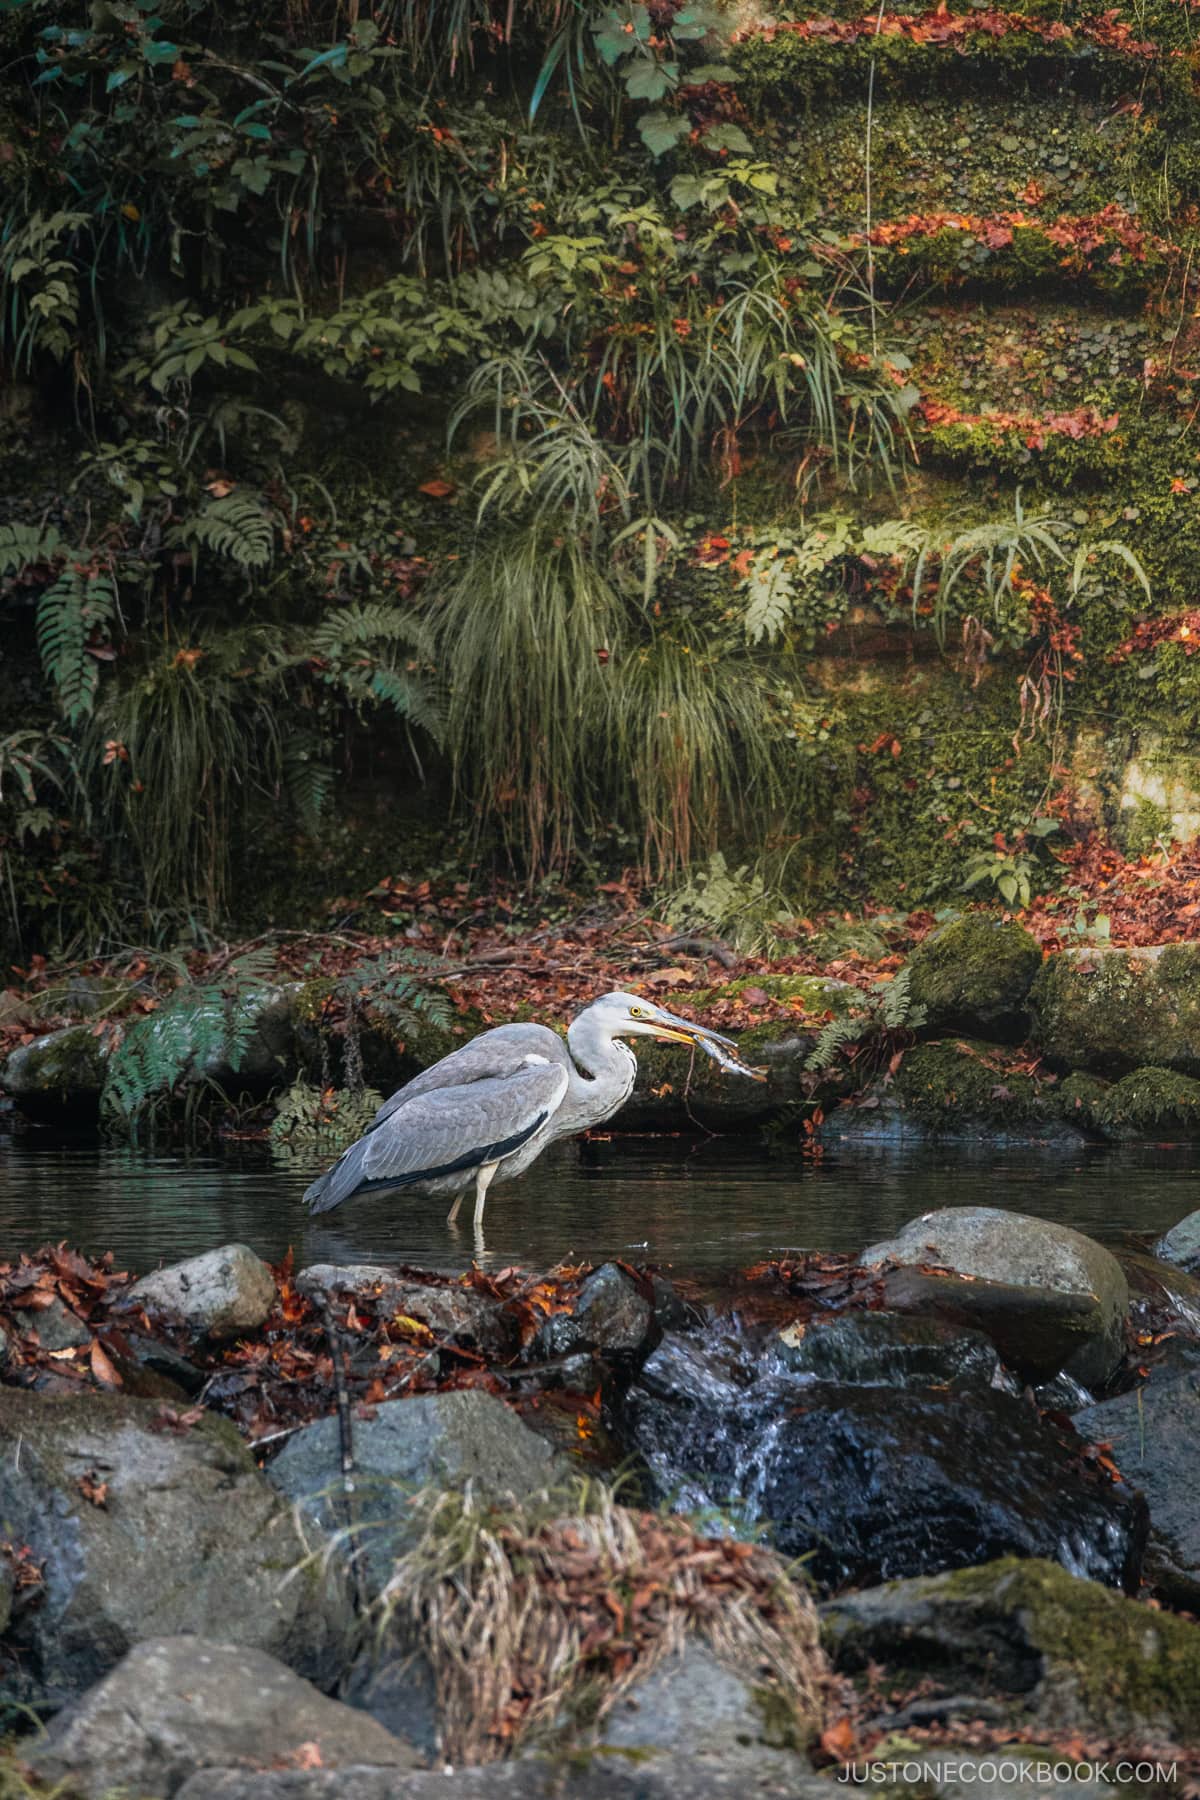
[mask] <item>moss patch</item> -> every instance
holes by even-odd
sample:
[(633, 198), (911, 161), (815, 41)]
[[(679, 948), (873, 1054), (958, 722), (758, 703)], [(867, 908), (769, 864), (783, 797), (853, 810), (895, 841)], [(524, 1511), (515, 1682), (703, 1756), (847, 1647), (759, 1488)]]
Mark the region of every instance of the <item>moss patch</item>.
[[(825, 1643), (840, 1668), (855, 1675), (876, 1659), (885, 1665), (888, 1688), (902, 1693), (931, 1680), (948, 1693), (1008, 1697), (1015, 1719), (1061, 1729), (1067, 1724), (1124, 1737), (1192, 1742), (1200, 1731), (1200, 1627), (1167, 1613), (1152, 1612), (1102, 1585), (1070, 1575), (1055, 1562), (1009, 1557), (984, 1565), (932, 1577), (894, 1583), (834, 1605), (825, 1623)], [(970, 1698), (962, 1706), (970, 1717)]]
[(931, 1129), (960, 1130), (971, 1125), (1020, 1126), (1040, 1115), (1036, 1085), (1028, 1076), (1009, 1073), (997, 1061), (995, 1047), (986, 1043), (958, 1040), (919, 1045), (906, 1053), (895, 1080), (895, 1092), (905, 1110)]
[(1167, 1135), (1191, 1138), (1200, 1137), (1200, 1081), (1162, 1067), (1143, 1067), (1124, 1077), (1107, 1090), (1096, 1110), (1097, 1123), (1106, 1135), (1119, 1139)]
[(973, 912), (946, 925), (917, 946), (909, 960), (913, 1003), (925, 1006), (930, 1029), (974, 1030), (992, 1036), (1020, 1037), (1026, 1024), (1024, 1002), (1043, 960), (1039, 944), (1021, 925)]
[(1200, 1076), (1200, 944), (1178, 944), (1161, 949), (1065, 952), (1046, 961), (1035, 980), (1029, 996), (1036, 1038), (1050, 1062), (1121, 1076), (1146, 1065)]

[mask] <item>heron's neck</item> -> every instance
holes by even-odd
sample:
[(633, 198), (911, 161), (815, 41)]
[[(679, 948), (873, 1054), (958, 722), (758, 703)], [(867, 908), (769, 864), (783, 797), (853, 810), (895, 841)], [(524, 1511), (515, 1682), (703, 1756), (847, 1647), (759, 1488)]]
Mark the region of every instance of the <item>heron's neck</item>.
[(637, 1064), (633, 1052), (624, 1041), (612, 1038), (586, 1010), (572, 1022), (567, 1034), (568, 1045), (574, 1065), (569, 1088), (559, 1115), (570, 1120), (569, 1130), (583, 1130), (606, 1119), (622, 1105), (632, 1090), (636, 1078)]

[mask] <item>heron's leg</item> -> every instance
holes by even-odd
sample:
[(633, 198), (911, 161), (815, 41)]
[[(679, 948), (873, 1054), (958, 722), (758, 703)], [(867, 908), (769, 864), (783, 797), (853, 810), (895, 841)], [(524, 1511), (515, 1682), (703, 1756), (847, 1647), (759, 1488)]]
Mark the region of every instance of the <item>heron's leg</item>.
[(465, 1191), (465, 1189), (459, 1193), (454, 1202), (447, 1217), (447, 1224), (453, 1226), (460, 1208)]
[(476, 1201), (474, 1217), (474, 1226), (479, 1227), (482, 1221), (487, 1191), (498, 1167), (498, 1162), (481, 1165), (477, 1172), (476, 1183)]

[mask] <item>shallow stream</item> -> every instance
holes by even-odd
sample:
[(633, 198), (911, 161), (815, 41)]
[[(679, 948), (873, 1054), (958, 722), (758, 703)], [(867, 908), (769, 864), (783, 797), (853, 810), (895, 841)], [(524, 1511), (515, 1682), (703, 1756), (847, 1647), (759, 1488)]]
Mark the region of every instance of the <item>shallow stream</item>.
[(274, 1262), (292, 1245), (298, 1262), (379, 1260), (458, 1269), (474, 1259), (493, 1269), (515, 1262), (532, 1267), (616, 1257), (673, 1268), (676, 1274), (711, 1278), (783, 1249), (855, 1250), (888, 1234), (909, 1218), (934, 1207), (984, 1203), (1038, 1214), (1113, 1242), (1135, 1233), (1158, 1234), (1200, 1203), (1200, 1150), (1176, 1146), (1050, 1154), (1020, 1148), (829, 1149), (818, 1163), (769, 1156), (746, 1140), (631, 1138), (559, 1146), (514, 1185), (492, 1190), (481, 1237), (445, 1226), (445, 1203), (371, 1194), (319, 1219), (309, 1219), (299, 1204), (303, 1189), (323, 1162), (278, 1164), (263, 1145), (234, 1145), (207, 1151), (135, 1147), (33, 1132), (0, 1137), (0, 1256), (64, 1238), (90, 1254), (112, 1248), (120, 1264), (139, 1271), (234, 1239)]

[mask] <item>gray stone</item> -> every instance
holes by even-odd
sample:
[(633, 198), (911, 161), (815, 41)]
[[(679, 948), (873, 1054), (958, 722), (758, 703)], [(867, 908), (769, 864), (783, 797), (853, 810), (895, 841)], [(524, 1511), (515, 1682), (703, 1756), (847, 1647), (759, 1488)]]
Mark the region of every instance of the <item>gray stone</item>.
[(1200, 1728), (1200, 1626), (1164, 1612), (1155, 1612), (1090, 1580), (1080, 1579), (1047, 1560), (1009, 1558), (992, 1563), (840, 1595), (822, 1607), (823, 1639), (838, 1672), (865, 1680), (875, 1725), (886, 1731), (941, 1720), (985, 1718), (1036, 1734), (1039, 1727), (1155, 1743), (1193, 1743)]
[(120, 1788), (143, 1800), (167, 1800), (199, 1769), (284, 1767), (314, 1761), (326, 1768), (364, 1762), (400, 1770), (418, 1765), (415, 1752), (372, 1719), (327, 1697), (266, 1653), (194, 1636), (152, 1638), (134, 1647), (108, 1675), (53, 1721), (46, 1736), (26, 1758), (41, 1781), (66, 1783), (86, 1800), (99, 1800)]
[(1192, 1610), (1200, 1609), (1200, 1369), (1168, 1375), (1154, 1375), (1144, 1387), (1087, 1407), (1075, 1415), (1074, 1424), (1082, 1437), (1111, 1445), (1111, 1455), (1130, 1485), (1143, 1491), (1150, 1508), (1151, 1532), (1143, 1576), (1174, 1604)]
[(235, 1242), (161, 1269), (139, 1280), (128, 1292), (127, 1303), (140, 1306), (159, 1319), (217, 1341), (230, 1340), (258, 1329), (265, 1322), (277, 1300), (276, 1284), (267, 1265), (248, 1247)]
[(760, 1741), (765, 1725), (750, 1684), (717, 1658), (707, 1644), (691, 1637), (682, 1648), (662, 1660), (619, 1699), (603, 1721), (599, 1740), (606, 1746), (629, 1750), (720, 1751)]
[(1158, 1240), (1154, 1247), (1154, 1255), (1163, 1261), (1176, 1265), (1189, 1273), (1200, 1274), (1200, 1209), (1187, 1215)]
[[(545, 1440), (534, 1433), (500, 1399), (476, 1389), (403, 1398), (378, 1405), (371, 1418), (353, 1420), (353, 1445), (359, 1520), (373, 1527), (363, 1533), (364, 1560), (371, 1582), (377, 1586), (387, 1579), (394, 1560), (412, 1540), (407, 1505), (411, 1493), (427, 1485), (458, 1486), (470, 1482), (479, 1495), (515, 1495), (518, 1499), (551, 1486), (564, 1477), (565, 1465)], [(291, 1437), (265, 1472), (270, 1483), (323, 1528), (337, 1530), (345, 1525), (340, 1485), (340, 1438), (337, 1418), (316, 1421)]]
[(207, 1771), (192, 1778), (180, 1791), (178, 1800), (567, 1800), (688, 1800), (831, 1800), (832, 1783), (814, 1773), (805, 1757), (756, 1747), (735, 1752), (640, 1755), (614, 1749), (564, 1761), (530, 1758), (470, 1768), (406, 1773), (348, 1766), (339, 1770), (280, 1771), (267, 1774)]
[(438, 1285), (405, 1281), (385, 1266), (364, 1264), (341, 1266), (317, 1263), (302, 1270), (295, 1280), (298, 1291), (309, 1296), (355, 1295), (370, 1303), (384, 1316), (403, 1314), (428, 1325), (437, 1337), (475, 1346), (484, 1356), (497, 1356), (515, 1347), (515, 1329), (503, 1313), (503, 1303), (453, 1280)]
[(631, 1353), (643, 1347), (654, 1316), (654, 1306), (640, 1293), (636, 1284), (614, 1263), (599, 1266), (584, 1282), (571, 1313), (550, 1316), (538, 1332), (537, 1347), (546, 1356), (562, 1356), (585, 1350), (606, 1353)]
[(44, 1589), (38, 1605), (24, 1608), (5, 1645), (11, 1655), (0, 1669), (0, 1697), (52, 1711), (107, 1673), (134, 1644), (148, 1637), (191, 1633), (268, 1652), (314, 1679), (331, 1679), (344, 1660), (354, 1621), (343, 1579), (336, 1569), (321, 1574), (305, 1557), (324, 1548), (324, 1537), (312, 1526), (301, 1536), (292, 1511), (264, 1479), (232, 1424), (207, 1415), (191, 1426), (160, 1402), (97, 1393), (63, 1396), (0, 1388), (0, 1538), (29, 1546), (33, 1559), (44, 1564)]
[(55, 1107), (82, 1105), (94, 1110), (104, 1083), (104, 1056), (100, 1039), (89, 1026), (77, 1025), (46, 1034), (11, 1052), (0, 1070), (0, 1086), (22, 1103), (42, 1103)]
[(84, 1322), (56, 1296), (47, 1307), (22, 1312), (21, 1316), (28, 1330), (36, 1330), (38, 1341), (42, 1348), (50, 1352), (73, 1348), (77, 1348), (90, 1343), (92, 1334)]
[(1129, 1300), (1126, 1278), (1115, 1258), (1098, 1243), (1062, 1225), (991, 1207), (963, 1207), (930, 1212), (906, 1224), (895, 1238), (870, 1246), (859, 1259), (866, 1266), (892, 1265), (906, 1272), (903, 1280), (886, 1284), (888, 1303), (917, 1310), (933, 1302), (993, 1337), (1006, 1361), (1040, 1380), (1064, 1370), (1092, 1388), (1103, 1383), (1118, 1365), (1124, 1350), (1124, 1322)]

